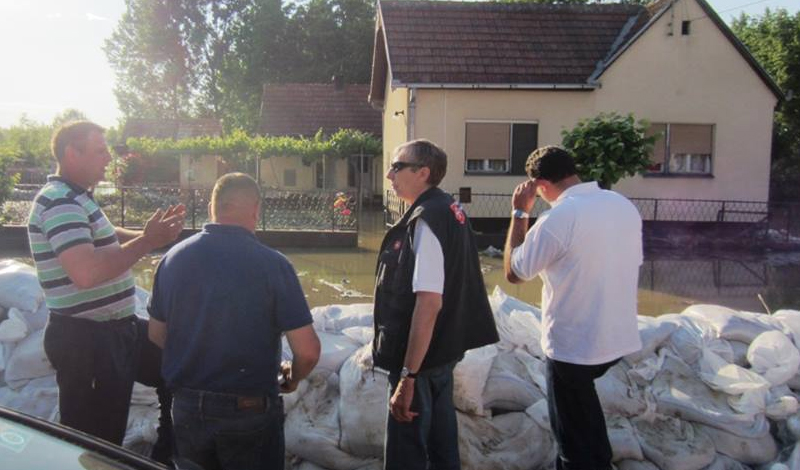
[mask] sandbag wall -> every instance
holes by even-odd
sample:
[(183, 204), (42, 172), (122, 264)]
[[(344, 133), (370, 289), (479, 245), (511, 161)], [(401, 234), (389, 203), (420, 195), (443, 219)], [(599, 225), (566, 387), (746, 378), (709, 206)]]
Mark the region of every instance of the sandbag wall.
[[(596, 383), (605, 412), (616, 465), (619, 470), (679, 470), (800, 469), (800, 416), (798, 412), (800, 311), (784, 310), (768, 315), (734, 311), (720, 306), (695, 305), (678, 314), (638, 318), (644, 349), (625, 358)], [(501, 338), (500, 343), (469, 352), (455, 370), (455, 392), (463, 469), (552, 469), (556, 451), (549, 429), (542, 351), (539, 347), (541, 311), (496, 289), (489, 297)], [(298, 470), (380, 469), (388, 398), (387, 375), (371, 363), (372, 311), (371, 303), (313, 308), (314, 325), (323, 344), (322, 356), (314, 373), (293, 393), (285, 396), (287, 468)], [(57, 391), (53, 371), (42, 350), (42, 336), (48, 313), (34, 271), (20, 262), (0, 260), (0, 366), (5, 384), (0, 389), (0, 405), (57, 421)], [(144, 452), (156, 438), (157, 400), (153, 390), (136, 384), (125, 445)], [(137, 314), (146, 317), (146, 292), (137, 290)], [(283, 354), (289, 359), (289, 347), (284, 343)]]

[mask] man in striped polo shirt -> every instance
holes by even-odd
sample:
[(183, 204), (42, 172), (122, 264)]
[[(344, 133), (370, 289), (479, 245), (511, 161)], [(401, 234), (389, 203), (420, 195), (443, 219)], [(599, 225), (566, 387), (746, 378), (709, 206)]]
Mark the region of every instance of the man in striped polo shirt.
[(90, 189), (103, 179), (110, 156), (102, 127), (90, 122), (83, 121), (65, 124), (52, 137), (52, 152), (57, 161), (57, 171), (35, 197), (29, 220), (28, 231), (31, 250), (50, 314), (44, 340), (45, 351), (56, 372), (61, 423), (120, 445), (124, 437), (133, 382), (137, 378), (138, 355), (149, 346), (135, 315), (135, 284), (130, 268), (144, 255), (175, 240), (183, 228), (185, 208), (181, 205), (158, 211), (148, 220), (142, 232), (114, 228), (94, 200)]

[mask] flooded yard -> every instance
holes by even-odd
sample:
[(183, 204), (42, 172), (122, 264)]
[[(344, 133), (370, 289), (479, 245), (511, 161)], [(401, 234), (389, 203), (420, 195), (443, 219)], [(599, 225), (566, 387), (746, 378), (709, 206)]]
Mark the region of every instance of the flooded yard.
[[(652, 316), (683, 311), (689, 305), (699, 303), (714, 303), (746, 311), (765, 312), (764, 306), (757, 296), (761, 295), (768, 307), (773, 311), (782, 308), (800, 309), (800, 253), (707, 253), (655, 252), (645, 254), (645, 261), (640, 269), (639, 292), (639, 313)], [(377, 252), (383, 232), (381, 217), (371, 213), (363, 225), (358, 248), (348, 249), (280, 249), (294, 264), (310, 306), (317, 306), (331, 304), (371, 302), (374, 285), (374, 272)], [(484, 255), (480, 258), (488, 291), (498, 286), (508, 294), (538, 306), (541, 301), (541, 283), (538, 279), (521, 285), (509, 284), (503, 276), (502, 259)], [(137, 283), (150, 290), (155, 266), (160, 257), (156, 255), (142, 260), (135, 267)]]

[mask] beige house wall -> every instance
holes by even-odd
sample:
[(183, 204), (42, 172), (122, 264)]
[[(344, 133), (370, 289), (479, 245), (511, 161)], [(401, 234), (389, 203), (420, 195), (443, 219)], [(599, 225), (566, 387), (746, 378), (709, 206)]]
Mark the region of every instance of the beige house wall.
[(768, 199), (773, 111), (777, 101), (772, 92), (712, 21), (692, 21), (689, 35), (681, 35), (681, 21), (704, 17), (705, 13), (694, 0), (680, 0), (654, 24), (599, 78), (603, 87), (595, 92), (598, 111), (633, 112), (635, 116), (654, 122), (667, 122), (675, 124), (712, 124), (714, 131), (712, 162), (713, 178), (673, 177), (631, 177), (619, 183), (613, 188), (631, 197), (749, 200), (764, 201)]
[[(315, 180), (314, 165), (304, 165), (301, 157), (293, 156), (270, 156), (272, 157), (262, 159), (260, 167), (260, 179), (262, 186), (272, 188), (295, 190), (310, 190), (315, 189)], [(285, 170), (295, 169), (296, 183), (294, 186), (287, 186), (284, 181)]]
[[(390, 164), (393, 149), (408, 140), (409, 108), (409, 90), (405, 88), (391, 89), (391, 76), (389, 72), (386, 85), (382, 127), (383, 159), (375, 159), (375, 187), (380, 193), (385, 193), (386, 183), (384, 176)], [(395, 116), (395, 113), (401, 110), (402, 114)]]
[(196, 156), (182, 155), (180, 158), (180, 187), (193, 189), (196, 188), (213, 188), (218, 176), (218, 165), (216, 156)]
[[(754, 200), (765, 201), (768, 196), (772, 117), (776, 97), (712, 21), (691, 21), (691, 35), (681, 36), (681, 20), (701, 17), (705, 14), (693, 0), (681, 0), (674, 7), (674, 35), (667, 36), (667, 26), (672, 17), (669, 10), (600, 76), (600, 88), (590, 91), (498, 90), (476, 89), (416, 89), (415, 110), (411, 113), (414, 138), (428, 138), (443, 146), (449, 156), (447, 175), (440, 187), (456, 193), (461, 187), (470, 187), (473, 193), (510, 193), (525, 176), (465, 175), (465, 130), (467, 121), (538, 123), (538, 145), (561, 144), (561, 130), (571, 128), (581, 119), (594, 116), (601, 111), (632, 113), (639, 119), (677, 124), (714, 124), (713, 177), (631, 177), (620, 182), (613, 188), (631, 197)], [(393, 119), (394, 111), (404, 109), (408, 120), (408, 89), (391, 90), (387, 80), (386, 105), (384, 112), (384, 172), (388, 165), (392, 149), (407, 138), (406, 120)], [(470, 213), (473, 217), (482, 216), (472, 208)]]

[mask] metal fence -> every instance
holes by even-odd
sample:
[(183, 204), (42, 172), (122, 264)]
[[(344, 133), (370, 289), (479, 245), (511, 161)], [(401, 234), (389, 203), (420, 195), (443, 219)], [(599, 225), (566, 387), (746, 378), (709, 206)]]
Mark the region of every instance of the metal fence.
[[(260, 230), (354, 231), (358, 230), (357, 196), (355, 191), (317, 190), (313, 191), (299, 191), (263, 189)], [(186, 228), (197, 229), (209, 220), (207, 208), (211, 193), (211, 189), (187, 189), (169, 186), (154, 187), (100, 187), (95, 190), (94, 197), (112, 223), (120, 227), (142, 227), (156, 209), (182, 203), (187, 207)], [(8, 225), (26, 225), (33, 199), (41, 185), (18, 185), (3, 207), (3, 214)]]
[[(755, 230), (770, 234), (775, 238), (783, 238), (787, 241), (800, 237), (800, 203), (717, 200), (631, 198), (632, 203), (637, 207), (644, 221), (659, 222), (705, 222), (723, 225), (736, 223), (751, 225)], [(462, 205), (471, 218), (508, 218), (510, 213), (510, 194), (472, 193), (468, 203), (462, 201)], [(386, 192), (386, 223), (395, 223), (406, 209), (406, 205), (391, 191)], [(538, 197), (531, 215), (536, 218), (550, 206)], [(459, 199), (457, 192), (453, 197)]]

